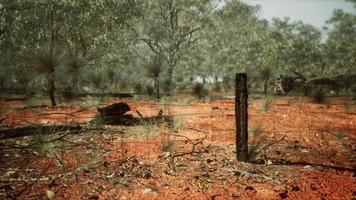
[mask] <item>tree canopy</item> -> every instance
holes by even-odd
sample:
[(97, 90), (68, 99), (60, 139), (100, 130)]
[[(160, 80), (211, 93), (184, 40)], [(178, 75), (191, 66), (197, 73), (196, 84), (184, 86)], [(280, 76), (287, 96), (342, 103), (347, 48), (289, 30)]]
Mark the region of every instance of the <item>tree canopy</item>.
[[(189, 0), (185, 1), (173, 0), (98, 0), (91, 1), (73, 0), (1, 0), (0, 8), (0, 88), (6, 89), (48, 90), (50, 86), (43, 81), (52, 78), (58, 92), (87, 92), (88, 90), (100, 92), (109, 92), (134, 91), (138, 84), (142, 88), (151, 85), (164, 87), (166, 91), (178, 90), (183, 85), (199, 80), (231, 84), (232, 74), (239, 72), (247, 72), (253, 81), (251, 83), (254, 88), (267, 90), (270, 81), (275, 74), (297, 74), (309, 79), (324, 76), (338, 75), (342, 73), (355, 74), (356, 36), (356, 15), (336, 9), (326, 24), (327, 38), (323, 39), (321, 31), (311, 25), (293, 21), (287, 18), (282, 19), (276, 18), (271, 22), (258, 17), (259, 7), (250, 6), (237, 0)], [(154, 75), (147, 73), (147, 66), (152, 66), (153, 58), (160, 58), (159, 69)], [(37, 64), (46, 56), (57, 62), (51, 66), (51, 74), (43, 68), (50, 65)], [(48, 76), (37, 76), (40, 67)], [(34, 62), (28, 62), (28, 56), (38, 60)]]

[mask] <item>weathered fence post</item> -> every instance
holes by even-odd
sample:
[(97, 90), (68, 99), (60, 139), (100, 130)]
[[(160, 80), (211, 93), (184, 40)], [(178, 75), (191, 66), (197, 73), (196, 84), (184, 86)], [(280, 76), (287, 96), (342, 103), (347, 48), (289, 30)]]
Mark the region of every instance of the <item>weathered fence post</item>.
[(248, 111), (247, 109), (248, 105), (247, 101), (248, 97), (247, 84), (247, 78), (246, 73), (237, 73), (236, 75), (235, 88), (235, 106), (236, 128), (236, 147), (237, 159), (240, 161), (247, 161), (248, 159)]

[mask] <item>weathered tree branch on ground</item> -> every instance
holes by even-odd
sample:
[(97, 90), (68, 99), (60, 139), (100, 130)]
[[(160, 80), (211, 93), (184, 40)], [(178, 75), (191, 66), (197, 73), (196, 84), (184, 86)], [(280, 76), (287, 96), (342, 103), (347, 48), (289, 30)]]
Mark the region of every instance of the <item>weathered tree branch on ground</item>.
[(203, 141), (207, 138), (207, 134), (202, 138), (201, 138), (197, 140), (199, 141), (195, 142), (191, 139), (185, 136), (181, 135), (173, 134), (169, 134), (176, 137), (182, 137), (186, 139), (188, 139), (186, 140), (192, 144), (192, 149), (190, 150), (192, 151), (179, 153), (172, 155), (173, 158), (187, 155), (195, 153), (203, 153), (199, 151), (200, 152), (195, 151), (196, 146), (203, 143)]
[(79, 125), (39, 125), (35, 126), (30, 126), (18, 128), (8, 128), (0, 130), (0, 135), (4, 136), (1, 139), (13, 138), (26, 136), (33, 135), (39, 132), (46, 134), (47, 133), (54, 133), (59, 132), (68, 131), (71, 133), (76, 132), (81, 130), (83, 128)]

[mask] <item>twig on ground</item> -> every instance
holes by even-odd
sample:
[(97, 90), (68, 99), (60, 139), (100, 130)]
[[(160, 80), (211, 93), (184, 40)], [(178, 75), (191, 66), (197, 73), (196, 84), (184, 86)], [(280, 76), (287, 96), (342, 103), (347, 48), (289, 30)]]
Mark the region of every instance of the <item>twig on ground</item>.
[(170, 135), (178, 137), (182, 137), (186, 139), (192, 144), (192, 148), (190, 152), (186, 152), (178, 153), (174, 155), (172, 155), (173, 158), (187, 155), (197, 153), (203, 153), (200, 151), (195, 151), (196, 146), (203, 143), (203, 141), (207, 138), (207, 134), (202, 138), (201, 138), (197, 140), (199, 141), (195, 142), (191, 139), (185, 136), (176, 134), (170, 134)]
[(33, 151), (32, 151), (29, 149), (28, 148), (16, 145), (13, 145), (0, 143), (0, 146), (8, 147), (10, 148), (22, 150), (27, 152), (36, 156), (40, 156), (39, 154)]
[(269, 177), (265, 175), (252, 173), (240, 170), (241, 169), (233, 168), (222, 168), (222, 170), (227, 171), (232, 173), (236, 173), (237, 172), (245, 176), (247, 176), (253, 178), (257, 178), (255, 179), (261, 178), (268, 181), (272, 181), (279, 184), (281, 184), (283, 183), (273, 178)]
[(20, 196), (27, 190), (33, 186), (34, 184), (40, 180), (42, 175), (49, 169), (50, 165), (49, 161), (46, 166), (43, 169), (38, 177), (34, 179), (30, 180), (31, 181), (33, 182), (31, 183), (24, 188), (18, 193), (15, 195), (15, 199), (16, 199)]

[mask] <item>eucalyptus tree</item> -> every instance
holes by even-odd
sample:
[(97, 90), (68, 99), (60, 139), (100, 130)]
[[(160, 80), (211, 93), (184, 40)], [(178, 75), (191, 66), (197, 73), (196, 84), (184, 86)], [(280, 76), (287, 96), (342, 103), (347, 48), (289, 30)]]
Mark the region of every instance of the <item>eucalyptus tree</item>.
[(225, 1), (225, 5), (215, 12), (212, 16), (209, 22), (202, 33), (204, 39), (199, 41), (202, 47), (202, 52), (205, 58), (203, 65), (210, 76), (216, 77), (216, 80), (228, 79), (225, 77), (230, 76), (229, 80), (233, 79), (232, 72), (243, 71), (250, 73), (250, 75), (255, 72), (257, 68), (261, 68), (267, 64), (263, 56), (266, 43), (267, 25), (268, 25), (266, 21), (258, 19), (257, 14), (259, 10), (259, 7), (253, 7), (236, 0)]
[[(212, 52), (216, 52), (215, 54), (221, 65), (224, 69), (233, 70), (246, 70), (248, 67), (253, 66), (251, 61), (248, 58), (250, 52), (248, 51), (254, 48), (250, 45), (252, 40), (258, 37), (257, 30), (255, 33), (255, 25), (258, 24), (258, 20), (256, 14), (258, 10), (258, 7), (253, 7), (236, 0), (226, 1), (226, 4), (219, 10), (218, 10), (214, 16), (214, 22), (216, 33), (215, 39), (211, 38), (213, 43)], [(229, 67), (226, 66), (233, 66)]]
[(212, 0), (190, 0), (186, 1), (170, 0), (158, 0), (156, 1), (144, 1), (143, 5), (144, 7), (142, 17), (130, 24), (132, 30), (137, 36), (139, 41), (145, 44), (147, 49), (148, 47), (153, 54), (161, 57), (164, 63), (166, 63), (163, 67), (169, 81), (172, 81), (175, 70), (184, 54), (193, 46), (197, 43), (199, 37), (198, 33), (201, 29), (204, 21), (214, 9), (219, 1)]
[[(73, 74), (73, 83), (79, 82), (74, 78), (80, 71), (78, 69), (84, 66), (90, 66), (93, 68), (101, 63), (103, 59), (108, 59), (104, 55), (114, 47), (123, 48), (119, 44), (124, 40), (116, 35), (125, 28), (124, 24), (136, 15), (137, 2), (126, 0), (93, 1), (51, 0), (21, 0), (7, 1), (0, 5), (2, 11), (0, 23), (0, 36), (2, 41), (6, 41), (1, 46), (1, 50), (6, 52), (2, 56), (9, 54), (16, 57), (20, 57), (28, 52), (36, 52), (34, 58), (39, 58), (36, 63), (41, 63), (46, 56), (48, 63), (55, 63), (49, 60), (59, 60), (54, 53), (57, 49), (59, 55), (65, 55), (70, 58), (68, 62), (62, 62), (61, 66), (70, 68), (66, 71)], [(58, 69), (52, 65), (46, 64), (46, 66), (51, 66), (47, 72), (48, 85), (49, 91), (54, 91), (54, 81), (58, 74)], [(8, 65), (17, 66), (24, 61), (20, 59), (12, 59), (12, 63), (0, 63), (2, 65)], [(37, 55), (41, 51), (44, 55)], [(52, 106), (56, 102), (52, 100)], [(49, 95), (54, 97), (54, 93)]]
[(355, 60), (356, 52), (356, 15), (351, 13), (347, 13), (341, 10), (335, 10), (331, 18), (327, 21), (328, 25), (331, 25), (326, 42), (326, 54), (329, 65), (332, 67), (329, 73), (342, 73), (349, 72), (353, 69), (352, 73), (356, 73), (355, 65), (356, 59)]
[(284, 66), (283, 70), (288, 73), (299, 74), (303, 74), (306, 76), (313, 77), (320, 73), (323, 69), (325, 64), (322, 59), (323, 46), (321, 43), (321, 32), (316, 28), (311, 25), (305, 24), (299, 21), (295, 22), (290, 22), (288, 17), (282, 20), (278, 19), (274, 19), (272, 25), (275, 37), (280, 39), (281, 43), (279, 46), (279, 56), (277, 57)]

